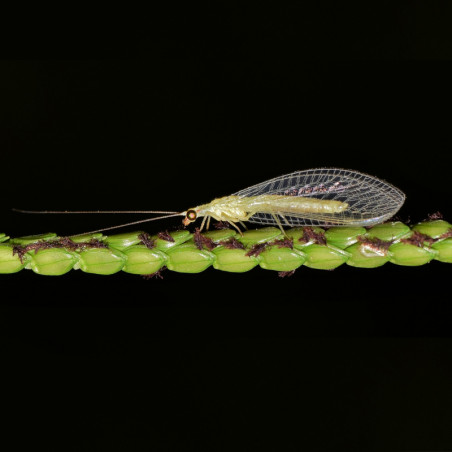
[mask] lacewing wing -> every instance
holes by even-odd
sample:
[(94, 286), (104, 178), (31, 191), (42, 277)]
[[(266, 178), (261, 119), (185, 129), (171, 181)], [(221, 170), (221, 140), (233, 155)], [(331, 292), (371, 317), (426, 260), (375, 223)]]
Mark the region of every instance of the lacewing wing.
[[(333, 168), (321, 168), (295, 172), (269, 180), (240, 191), (234, 194), (246, 204), (248, 197), (250, 201), (266, 195), (278, 195), (269, 197), (274, 200), (274, 213), (280, 216), (283, 221), (291, 226), (321, 226), (344, 225), (366, 226), (383, 222), (395, 215), (405, 201), (404, 193), (392, 185), (375, 177), (355, 171)], [(264, 225), (277, 225), (274, 214), (263, 212), (257, 212), (248, 219), (249, 222)], [(307, 210), (300, 213), (298, 209), (287, 208), (290, 204), (289, 197), (311, 200), (314, 212)], [(325, 205), (331, 202), (338, 202), (347, 204), (346, 208), (332, 213), (315, 212), (318, 202)], [(278, 200), (285, 206), (278, 207)], [(296, 201), (293, 205), (300, 204)]]

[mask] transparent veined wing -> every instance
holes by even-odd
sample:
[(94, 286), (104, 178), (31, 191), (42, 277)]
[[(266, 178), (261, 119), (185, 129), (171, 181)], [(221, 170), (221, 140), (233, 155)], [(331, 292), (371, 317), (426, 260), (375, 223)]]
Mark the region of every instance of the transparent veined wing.
[[(322, 226), (345, 225), (371, 225), (383, 222), (395, 215), (405, 201), (404, 193), (392, 185), (375, 177), (355, 171), (336, 168), (321, 168), (295, 172), (266, 181), (235, 193), (236, 196), (245, 197), (264, 195), (273, 195), (296, 196), (315, 199), (340, 201), (348, 204), (348, 208), (344, 211), (339, 213), (311, 213), (295, 214), (282, 211), (278, 211), (281, 223), (292, 226), (315, 225)], [(257, 213), (249, 219), (250, 222), (265, 225), (276, 225), (275, 217), (267, 213)]]

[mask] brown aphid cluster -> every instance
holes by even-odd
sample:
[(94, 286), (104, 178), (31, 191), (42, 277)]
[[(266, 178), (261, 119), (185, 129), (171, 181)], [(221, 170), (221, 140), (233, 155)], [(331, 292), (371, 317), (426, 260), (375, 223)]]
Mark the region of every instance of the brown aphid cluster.
[(276, 246), (279, 248), (288, 248), (293, 249), (293, 239), (291, 238), (286, 237), (283, 239), (279, 239), (272, 242), (269, 244), (272, 245)]
[(138, 237), (143, 245), (144, 245), (149, 249), (153, 249), (155, 246), (155, 240), (153, 239), (151, 239), (150, 235), (147, 233), (141, 233)]
[(278, 277), (282, 278), (286, 277), (290, 277), (291, 276), (295, 273), (295, 268), (294, 270), (288, 271), (279, 271), (278, 273)]
[[(283, 238), (285, 239), (276, 240), (272, 242), (267, 242), (253, 245), (250, 249), (245, 255), (249, 257), (253, 256), (256, 257), (260, 255), (267, 247), (272, 246), (277, 246), (280, 248), (288, 248), (293, 249), (293, 240), (289, 238)], [(229, 249), (245, 249), (245, 245), (233, 237), (225, 241), (221, 241), (219, 244)]]
[(260, 255), (267, 247), (270, 244), (266, 243), (259, 243), (261, 244), (256, 244), (251, 247), (251, 248), (245, 255), (250, 257), (252, 256), (256, 257)]
[(155, 272), (154, 273), (141, 275), (143, 278), (144, 279), (149, 280), (154, 278), (163, 279), (163, 277), (162, 272), (168, 268), (165, 266), (162, 267), (162, 268)]
[(438, 240), (436, 239), (435, 239), (419, 232), (418, 231), (414, 231), (412, 235), (409, 238), (401, 239), (401, 242), (417, 246), (418, 247), (423, 247), (425, 242), (429, 244), (429, 246), (430, 246)]
[(389, 248), (392, 244), (394, 242), (390, 241), (385, 241), (375, 237), (371, 238), (370, 238), (363, 236), (359, 236), (357, 237), (360, 243), (370, 249), (376, 252), (381, 252), (381, 251), (386, 253)]
[(170, 242), (175, 242), (174, 238), (169, 234), (168, 230), (164, 231), (157, 234), (157, 237), (163, 240)]
[(201, 250), (205, 247), (210, 251), (211, 250), (218, 246), (219, 245), (215, 244), (213, 240), (201, 234), (199, 228), (196, 228), (193, 236), (196, 247)]
[(103, 242), (99, 240), (94, 238), (89, 241), (85, 242), (76, 243), (68, 237), (61, 237), (56, 240), (42, 241), (37, 242), (24, 245), (13, 245), (13, 255), (17, 255), (23, 265), (23, 259), (26, 253), (34, 250), (35, 253), (40, 250), (46, 249), (57, 248), (65, 248), (71, 251), (80, 251), (87, 248), (108, 248), (108, 245)]
[(81, 250), (87, 248), (108, 248), (108, 245), (102, 241), (94, 238), (87, 242), (77, 243), (75, 243), (76, 247), (74, 248), (77, 250)]
[(443, 214), (440, 212), (438, 211), (428, 215), (428, 219), (431, 220), (442, 220), (443, 218)]
[(236, 238), (232, 237), (231, 238), (227, 240), (221, 241), (218, 243), (228, 249), (245, 249), (245, 246), (239, 241)]
[(299, 241), (307, 243), (311, 241), (312, 241), (317, 244), (324, 245), (326, 245), (326, 239), (323, 233), (319, 233), (314, 231), (315, 230), (311, 227), (307, 226), (303, 228), (303, 236), (299, 238)]
[(441, 238), (439, 239), (444, 239), (452, 237), (452, 229), (450, 229), (439, 237)]

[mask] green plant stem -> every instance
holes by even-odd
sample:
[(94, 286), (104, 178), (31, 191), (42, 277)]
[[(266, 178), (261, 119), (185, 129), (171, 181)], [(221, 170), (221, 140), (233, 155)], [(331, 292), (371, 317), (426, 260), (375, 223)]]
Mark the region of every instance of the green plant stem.
[(193, 234), (187, 230), (160, 233), (151, 236), (142, 231), (105, 236), (101, 234), (95, 234), (73, 237), (59, 237), (53, 233), (26, 237), (12, 238), (0, 233), (0, 274), (7, 274), (29, 269), (38, 274), (58, 276), (75, 269), (94, 274), (110, 275), (120, 271), (147, 276), (159, 275), (163, 268), (184, 273), (199, 273), (210, 267), (224, 271), (242, 273), (258, 266), (264, 269), (278, 271), (282, 277), (291, 274), (302, 265), (317, 269), (331, 270), (344, 264), (364, 268), (375, 268), (390, 262), (397, 265), (410, 266), (424, 265), (432, 260), (452, 263), (452, 225), (442, 220), (433, 220), (419, 223), (411, 227), (400, 222), (383, 223), (367, 229), (362, 227), (334, 227), (327, 229), (316, 227), (304, 227), (287, 229), (284, 236), (279, 229), (271, 227), (246, 231), (242, 235), (231, 229), (214, 230), (201, 234), (197, 229)]

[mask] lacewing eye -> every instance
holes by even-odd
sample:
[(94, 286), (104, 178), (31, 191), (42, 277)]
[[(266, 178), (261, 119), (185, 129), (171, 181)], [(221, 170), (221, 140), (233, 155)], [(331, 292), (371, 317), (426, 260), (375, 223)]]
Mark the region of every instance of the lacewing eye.
[(197, 217), (197, 214), (195, 210), (193, 209), (191, 209), (187, 211), (187, 215), (186, 216), (189, 221), (195, 221)]

